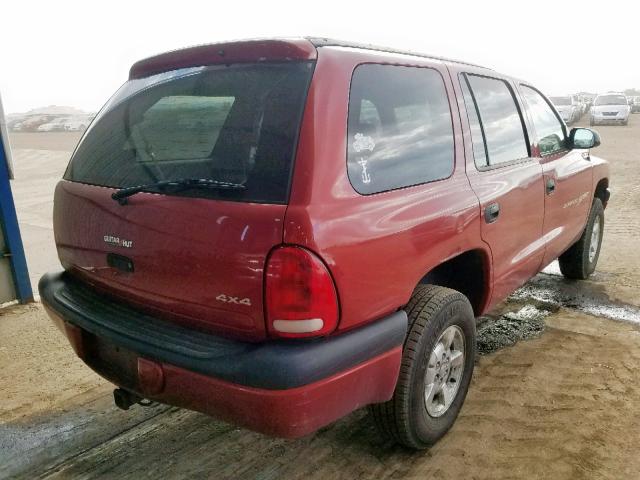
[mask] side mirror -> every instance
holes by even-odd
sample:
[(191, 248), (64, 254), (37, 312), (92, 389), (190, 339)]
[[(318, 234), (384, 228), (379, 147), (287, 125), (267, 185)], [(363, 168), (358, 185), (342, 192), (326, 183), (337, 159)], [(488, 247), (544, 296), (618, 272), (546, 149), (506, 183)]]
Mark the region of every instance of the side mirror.
[(570, 132), (569, 139), (571, 148), (582, 149), (587, 149), (594, 148), (600, 145), (600, 138), (599, 134), (595, 131), (585, 128), (573, 128)]

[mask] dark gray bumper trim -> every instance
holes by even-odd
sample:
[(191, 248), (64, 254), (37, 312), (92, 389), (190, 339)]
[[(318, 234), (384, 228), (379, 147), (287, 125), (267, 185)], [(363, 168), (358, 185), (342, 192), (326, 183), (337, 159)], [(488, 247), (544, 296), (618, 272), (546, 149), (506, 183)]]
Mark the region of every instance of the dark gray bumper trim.
[(67, 322), (144, 357), (245, 386), (268, 389), (289, 389), (309, 384), (353, 367), (403, 344), (407, 327), (407, 317), (405, 311), (399, 311), (379, 320), (345, 333), (327, 338), (303, 341), (293, 340), (271, 341), (257, 344), (231, 340), (185, 328), (151, 316), (101, 294), (64, 272), (45, 274), (39, 282), (41, 300)]

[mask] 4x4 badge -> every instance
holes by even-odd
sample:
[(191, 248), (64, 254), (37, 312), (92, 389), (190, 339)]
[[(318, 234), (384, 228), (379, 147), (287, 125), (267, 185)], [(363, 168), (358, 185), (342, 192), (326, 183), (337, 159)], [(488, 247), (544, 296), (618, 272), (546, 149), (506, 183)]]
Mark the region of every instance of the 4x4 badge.
[(238, 297), (230, 296), (223, 294), (219, 294), (216, 298), (218, 301), (226, 303), (242, 305), (249, 306), (251, 306), (251, 302), (249, 298), (245, 298), (241, 299)]

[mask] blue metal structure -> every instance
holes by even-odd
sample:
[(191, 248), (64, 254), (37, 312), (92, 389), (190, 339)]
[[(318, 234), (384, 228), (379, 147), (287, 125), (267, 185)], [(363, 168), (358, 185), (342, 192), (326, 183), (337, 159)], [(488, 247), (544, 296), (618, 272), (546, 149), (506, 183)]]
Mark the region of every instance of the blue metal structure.
[[(17, 298), (21, 303), (25, 303), (33, 301), (33, 294), (30, 282), (24, 250), (20, 233), (13, 197), (9, 180), (11, 175), (9, 169), (9, 165), (7, 160), (6, 151), (2, 136), (0, 134), (0, 225), (4, 239), (5, 251), (0, 251), (0, 257), (8, 257), (10, 262), (14, 285)], [(2, 114), (1, 103), (0, 105), (0, 114)]]

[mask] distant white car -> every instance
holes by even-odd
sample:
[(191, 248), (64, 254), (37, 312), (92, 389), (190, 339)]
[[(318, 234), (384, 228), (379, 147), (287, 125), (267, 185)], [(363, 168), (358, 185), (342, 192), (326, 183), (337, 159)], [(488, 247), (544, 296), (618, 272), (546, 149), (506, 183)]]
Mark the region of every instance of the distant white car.
[(58, 118), (49, 122), (41, 124), (37, 127), (36, 131), (41, 132), (65, 131), (66, 118)]
[(36, 132), (40, 132), (64, 131), (64, 125), (59, 123), (46, 123), (37, 127)]
[(565, 96), (549, 97), (550, 100), (556, 108), (556, 109), (566, 123), (569, 124), (573, 123), (579, 120), (582, 114), (582, 106), (576, 96), (572, 95)]
[(631, 109), (628, 103), (627, 97), (621, 93), (608, 93), (597, 96), (591, 108), (590, 119), (590, 125), (594, 125), (606, 123), (611, 123), (627, 125)]
[(73, 120), (71, 121), (66, 122), (64, 126), (66, 131), (85, 131), (90, 121), (86, 120)]
[(69, 131), (85, 131), (91, 120), (89, 117), (73, 118), (66, 117), (64, 118), (58, 118), (49, 122), (40, 125), (37, 129), (38, 132)]

